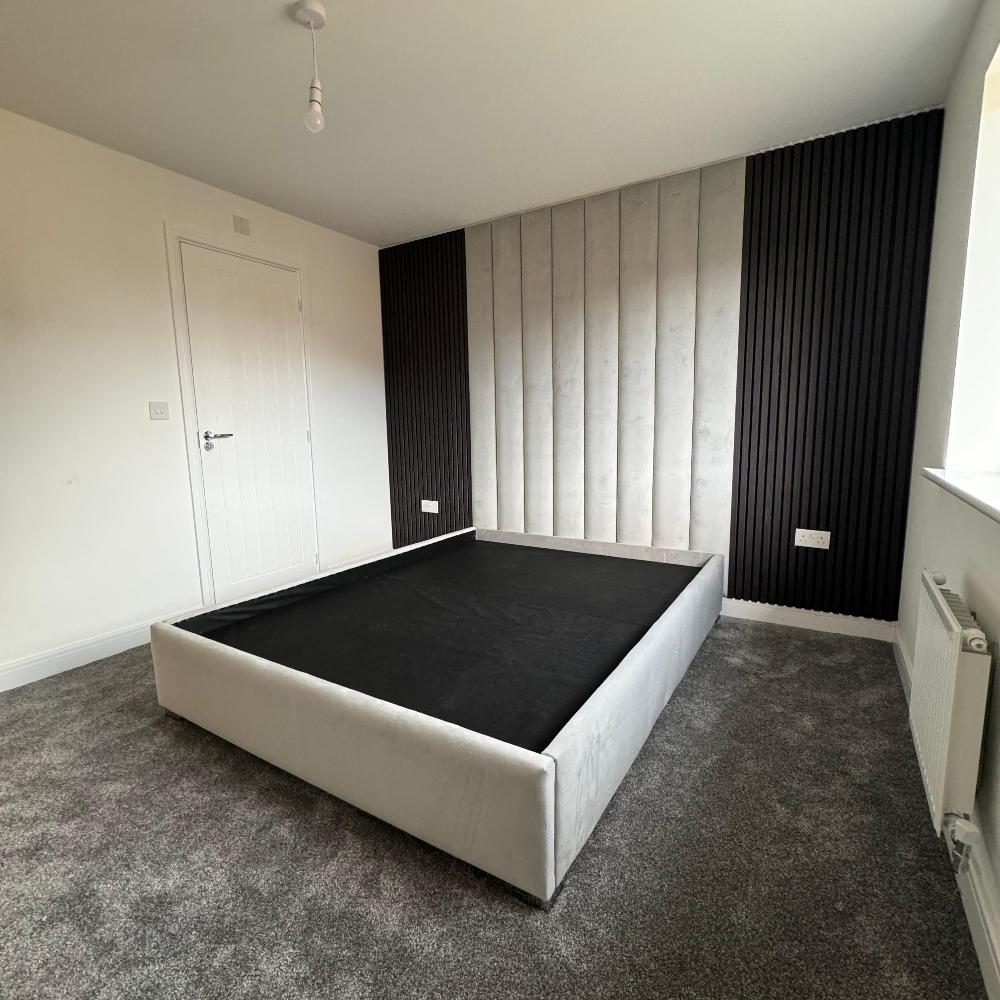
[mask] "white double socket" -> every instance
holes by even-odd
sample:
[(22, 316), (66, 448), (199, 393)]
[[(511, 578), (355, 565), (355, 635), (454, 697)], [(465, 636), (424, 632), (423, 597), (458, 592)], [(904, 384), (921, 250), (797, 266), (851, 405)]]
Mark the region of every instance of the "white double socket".
[(795, 532), (795, 546), (800, 547), (808, 547), (822, 549), (829, 549), (831, 535), (829, 531), (798, 528)]

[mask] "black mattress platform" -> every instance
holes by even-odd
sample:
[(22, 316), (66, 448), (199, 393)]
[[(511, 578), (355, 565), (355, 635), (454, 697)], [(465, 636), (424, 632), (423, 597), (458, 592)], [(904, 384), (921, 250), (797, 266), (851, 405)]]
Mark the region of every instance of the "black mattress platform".
[(482, 541), (467, 534), (177, 623), (178, 627), (263, 658), (535, 752), (542, 751), (700, 570), (696, 567)]

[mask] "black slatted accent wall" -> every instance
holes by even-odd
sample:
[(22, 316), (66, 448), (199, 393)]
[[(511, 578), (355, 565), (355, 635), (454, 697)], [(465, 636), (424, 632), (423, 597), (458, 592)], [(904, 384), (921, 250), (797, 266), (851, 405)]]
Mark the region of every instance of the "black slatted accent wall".
[[(753, 156), (747, 162), (740, 342), (729, 588), (730, 597), (894, 621), (897, 615), (933, 213), (943, 113), (932, 111)], [(829, 552), (793, 546), (796, 527), (830, 530), (833, 536)]]
[[(461, 230), (379, 251), (393, 545), (399, 547), (471, 525), (469, 405), (465, 256), (464, 234)], [(439, 500), (438, 515), (421, 513), (421, 499)]]

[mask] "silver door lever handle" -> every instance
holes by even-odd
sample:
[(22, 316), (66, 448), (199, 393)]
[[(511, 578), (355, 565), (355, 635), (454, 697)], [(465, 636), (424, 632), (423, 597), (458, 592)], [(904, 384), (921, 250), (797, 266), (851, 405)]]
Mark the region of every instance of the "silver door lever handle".
[(215, 433), (210, 431), (206, 431), (203, 433), (203, 437), (206, 441), (216, 439), (229, 438), (235, 435), (232, 433)]

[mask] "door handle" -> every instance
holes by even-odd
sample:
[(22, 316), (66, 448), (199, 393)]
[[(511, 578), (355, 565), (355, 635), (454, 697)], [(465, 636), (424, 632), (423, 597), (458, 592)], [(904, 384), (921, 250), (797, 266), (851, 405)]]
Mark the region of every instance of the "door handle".
[(203, 434), (205, 451), (213, 451), (215, 446), (213, 442), (215, 439), (230, 438), (234, 436), (233, 432), (225, 433), (216, 433), (209, 431), (205, 431)]

